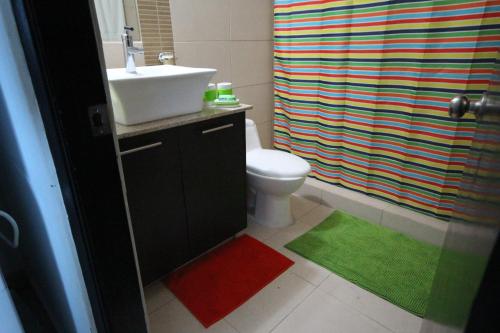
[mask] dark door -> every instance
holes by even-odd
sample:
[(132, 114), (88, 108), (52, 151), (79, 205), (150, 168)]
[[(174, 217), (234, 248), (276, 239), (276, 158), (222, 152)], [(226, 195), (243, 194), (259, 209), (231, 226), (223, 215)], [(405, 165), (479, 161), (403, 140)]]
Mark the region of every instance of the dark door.
[(184, 203), (181, 165), (177, 133), (174, 129), (166, 131), (127, 139), (120, 142), (120, 146), (129, 207), (143, 284), (145, 285), (165, 275), (170, 271), (186, 262), (188, 258), (188, 235)]
[(454, 98), (450, 104), (450, 115), (458, 120), (466, 111), (474, 113), (477, 121), (477, 127), (460, 191), (454, 210), (454, 216), (449, 225), (434, 282), (430, 300), (421, 332), (500, 332), (500, 324), (497, 317), (499, 307), (500, 293), (500, 251), (498, 243), (498, 233), (500, 225), (500, 59), (497, 59), (496, 67), (488, 90), (480, 101), (470, 101), (464, 96)]
[(246, 167), (244, 114), (242, 113), (186, 126), (181, 129), (181, 150), (186, 202), (190, 239), (191, 256), (196, 256), (235, 234), (246, 226)]
[(125, 203), (117, 151), (117, 142), (110, 127), (113, 122), (110, 99), (105, 77), (104, 61), (93, 1), (75, 1), (57, 0), (51, 1), (19, 0), (12, 3), (24, 51), (60, 184), (72, 232), (98, 332), (147, 332), (147, 326), (141, 285)]

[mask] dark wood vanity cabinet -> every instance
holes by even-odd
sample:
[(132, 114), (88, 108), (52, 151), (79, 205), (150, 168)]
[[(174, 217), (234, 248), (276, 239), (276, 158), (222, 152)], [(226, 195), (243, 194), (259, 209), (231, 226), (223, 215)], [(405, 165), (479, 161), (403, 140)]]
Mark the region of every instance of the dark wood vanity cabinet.
[(161, 277), (246, 227), (246, 171), (244, 113), (240, 113), (147, 134), (121, 139), (120, 146), (129, 207), (143, 283), (145, 285)]
[(185, 199), (187, 211), (187, 219), (189, 227), (191, 256), (196, 256), (235, 234), (246, 227), (246, 170), (245, 127), (243, 114), (218, 118), (184, 127), (180, 134), (181, 157), (183, 173)]
[(134, 137), (120, 142), (129, 209), (131, 216), (135, 241), (143, 283), (148, 284), (176, 267), (183, 264), (189, 257), (188, 234), (183, 193), (181, 162), (179, 156), (178, 136), (175, 130)]

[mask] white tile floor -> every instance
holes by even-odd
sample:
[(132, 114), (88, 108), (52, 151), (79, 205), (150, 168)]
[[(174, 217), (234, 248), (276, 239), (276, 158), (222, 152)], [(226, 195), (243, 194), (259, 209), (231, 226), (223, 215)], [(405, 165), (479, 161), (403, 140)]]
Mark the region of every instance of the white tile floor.
[(295, 263), (292, 267), (237, 309), (207, 330), (194, 317), (162, 284), (157, 283), (149, 287), (145, 291), (152, 333), (192, 333), (203, 332), (234, 333), (266, 332), (287, 333), (342, 333), (419, 332), (422, 319), (413, 315), (349, 282), (312, 262), (307, 260), (284, 248), (283, 245), (297, 237), (322, 221), (333, 212), (333, 209), (299, 197), (292, 197), (292, 212), (297, 222), (293, 226), (280, 230), (266, 228), (251, 222), (244, 232), (258, 239), (292, 259)]

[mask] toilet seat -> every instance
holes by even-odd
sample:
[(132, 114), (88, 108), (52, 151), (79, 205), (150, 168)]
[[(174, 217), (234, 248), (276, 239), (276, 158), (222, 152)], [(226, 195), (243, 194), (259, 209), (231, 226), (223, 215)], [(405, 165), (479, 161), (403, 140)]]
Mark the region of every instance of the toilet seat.
[(256, 149), (246, 153), (247, 165), (247, 171), (259, 175), (270, 177), (284, 178), (303, 177), (310, 172), (310, 165), (303, 159), (292, 154), (280, 151), (267, 149)]

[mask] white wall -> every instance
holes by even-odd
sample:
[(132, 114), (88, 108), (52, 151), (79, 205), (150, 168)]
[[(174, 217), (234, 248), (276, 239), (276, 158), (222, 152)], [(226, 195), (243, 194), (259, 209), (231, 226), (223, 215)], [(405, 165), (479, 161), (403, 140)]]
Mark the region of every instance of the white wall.
[(32, 279), (54, 322), (62, 332), (96, 332), (89, 302), (67, 216), (55, 168), (40, 115), (9, 1), (0, 1), (0, 8), (0, 95), (0, 182), (2, 199), (6, 202), (20, 226), (20, 235), (21, 251), (26, 259), (32, 274)]
[(236, 87), (235, 93), (243, 103), (254, 105), (254, 110), (247, 113), (247, 117), (253, 119), (257, 124), (263, 145), (267, 147), (272, 147), (272, 121), (274, 109), (273, 72), (273, 0), (170, 0), (175, 53), (177, 65), (217, 68), (218, 72), (212, 81), (216, 82), (229, 81)]

